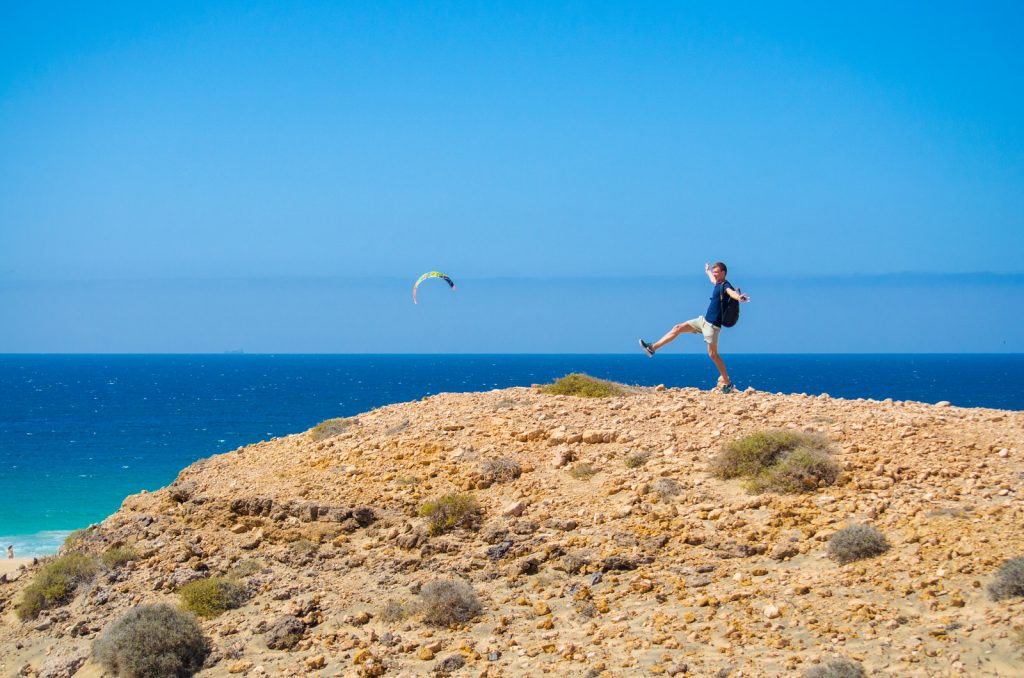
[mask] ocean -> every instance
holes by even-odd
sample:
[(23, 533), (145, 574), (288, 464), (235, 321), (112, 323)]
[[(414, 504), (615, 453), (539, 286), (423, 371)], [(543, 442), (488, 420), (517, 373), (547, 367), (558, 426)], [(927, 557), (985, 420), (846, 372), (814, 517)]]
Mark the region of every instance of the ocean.
[[(711, 388), (718, 376), (706, 355), (661, 354), (650, 360), (639, 351), (631, 355), (0, 355), (0, 548), (13, 543), (17, 557), (53, 554), (69, 532), (99, 521), (116, 510), (126, 495), (167, 486), (182, 468), (198, 459), (258, 441), (305, 430), (325, 419), (354, 415), (376, 407), (444, 392), (478, 391), (548, 382), (573, 371), (632, 384)], [(736, 385), (771, 392), (821, 394), (837, 397), (951, 402), (959, 406), (1024, 410), (1024, 354), (848, 355), (747, 355), (724, 356)]]

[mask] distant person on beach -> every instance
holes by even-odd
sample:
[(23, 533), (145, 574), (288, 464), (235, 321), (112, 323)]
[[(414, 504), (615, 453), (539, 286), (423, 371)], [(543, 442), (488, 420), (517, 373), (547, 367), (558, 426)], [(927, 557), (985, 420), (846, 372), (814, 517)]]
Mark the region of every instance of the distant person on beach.
[(706, 263), (705, 271), (711, 282), (715, 285), (707, 311), (704, 315), (674, 326), (659, 340), (652, 345), (640, 338), (639, 344), (649, 357), (653, 357), (656, 351), (673, 340), (682, 333), (691, 333), (702, 334), (708, 348), (708, 353), (721, 375), (718, 381), (718, 385), (723, 393), (732, 393), (735, 389), (724, 363), (718, 352), (718, 342), (721, 329), (725, 295), (738, 302), (749, 302), (749, 296), (738, 291), (726, 280), (727, 268), (726, 264), (720, 261), (712, 266)]
[(9, 545), (7, 548), (7, 555), (8, 559), (13, 559), (14, 557), (14, 552), (13, 545)]

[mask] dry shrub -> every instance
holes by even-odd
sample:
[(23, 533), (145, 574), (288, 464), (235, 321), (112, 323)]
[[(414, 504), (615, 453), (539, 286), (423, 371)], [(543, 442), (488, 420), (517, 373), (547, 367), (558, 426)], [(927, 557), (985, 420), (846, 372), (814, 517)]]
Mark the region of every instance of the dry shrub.
[(241, 579), (252, 575), (262, 570), (263, 566), (259, 560), (253, 558), (249, 558), (235, 563), (226, 573), (228, 578), (233, 579)]
[(997, 571), (995, 580), (989, 585), (988, 590), (992, 599), (997, 601), (1012, 597), (1024, 597), (1024, 557), (1018, 557), (1007, 561)]
[(210, 647), (193, 615), (178, 610), (167, 604), (137, 606), (110, 625), (93, 646), (94, 657), (111, 673), (130, 678), (187, 678), (201, 669), (210, 651)]
[(119, 567), (133, 560), (141, 558), (141, 554), (136, 550), (130, 547), (115, 546), (108, 549), (100, 556), (100, 560), (105, 568), (112, 569)]
[(47, 562), (35, 576), (31, 584), (23, 591), (21, 599), (15, 609), (18, 617), (23, 620), (36, 618), (43, 609), (60, 605), (69, 601), (79, 586), (92, 581), (98, 570), (98, 565), (92, 557), (78, 553), (72, 553)]
[(832, 485), (839, 477), (841, 469), (831, 456), (828, 441), (821, 436), (782, 430), (756, 432), (736, 440), (727, 442), (711, 462), (711, 472), (717, 477), (724, 479), (742, 477), (747, 479), (748, 490), (755, 493), (767, 491), (791, 493), (812, 491), (820, 485)]
[(572, 373), (556, 381), (552, 384), (542, 386), (539, 390), (543, 393), (555, 395), (568, 395), (580, 397), (600, 398), (627, 395), (631, 392), (625, 385), (610, 381), (596, 378), (580, 373)]
[(385, 429), (384, 434), (388, 436), (392, 436), (406, 430), (410, 425), (410, 420), (406, 419), (398, 423)]
[(587, 480), (598, 473), (598, 469), (588, 463), (582, 462), (576, 464), (568, 470), (569, 475), (576, 479), (583, 480)]
[(442, 579), (429, 582), (422, 587), (419, 594), (420, 599), (417, 607), (425, 623), (437, 626), (449, 626), (456, 623), (467, 621), (477, 616), (482, 611), (482, 605), (474, 589), (465, 581), (454, 579)]
[(650, 460), (650, 454), (645, 452), (638, 452), (630, 455), (625, 458), (624, 461), (625, 466), (630, 469), (642, 467)]
[(178, 590), (182, 603), (183, 608), (201, 617), (210, 618), (218, 616), (229, 609), (239, 608), (245, 601), (247, 595), (243, 586), (233, 579), (222, 577), (211, 577), (186, 584)]
[(677, 496), (682, 493), (683, 489), (682, 485), (677, 481), (671, 478), (660, 478), (652, 484), (652, 490), (660, 496), (664, 500)]
[(410, 612), (407, 605), (395, 598), (391, 598), (385, 604), (378, 616), (380, 620), (386, 623), (395, 623), (403, 620), (409, 616)]
[(497, 458), (490, 458), (483, 461), (478, 470), (479, 473), (483, 479), (491, 483), (501, 483), (510, 482), (520, 477), (522, 473), (522, 468), (516, 461), (506, 458), (501, 457)]
[(803, 678), (863, 678), (867, 675), (862, 665), (858, 662), (845, 658), (839, 658), (831, 661), (826, 665), (811, 668), (803, 674)]
[(353, 418), (335, 418), (326, 420), (312, 428), (309, 432), (310, 437), (315, 441), (321, 441), (341, 434), (357, 421)]
[(482, 515), (482, 511), (476, 499), (472, 495), (458, 494), (456, 495), (447, 495), (429, 501), (420, 508), (419, 514), (428, 519), (430, 535), (436, 535), (458, 527), (472, 528), (477, 525)]
[(876, 556), (885, 552), (891, 547), (882, 532), (870, 525), (854, 525), (838, 531), (831, 536), (828, 547), (828, 555), (841, 564)]

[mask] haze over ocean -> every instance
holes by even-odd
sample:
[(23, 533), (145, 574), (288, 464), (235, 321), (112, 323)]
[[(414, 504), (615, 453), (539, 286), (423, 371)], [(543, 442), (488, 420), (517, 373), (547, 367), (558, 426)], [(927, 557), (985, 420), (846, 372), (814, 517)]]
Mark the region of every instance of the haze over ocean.
[[(660, 354), (651, 361), (638, 352), (630, 355), (508, 355), (368, 356), (330, 355), (0, 356), (0, 542), (13, 543), (19, 556), (53, 553), (70, 530), (84, 527), (113, 513), (126, 495), (165, 486), (187, 465), (200, 458), (268, 438), (302, 431), (325, 419), (356, 414), (385, 404), (407, 401), (442, 392), (485, 390), (546, 382), (573, 371), (635, 384), (712, 387), (716, 375), (705, 355)], [(952, 401), (955, 405), (1024, 409), (1024, 355), (730, 355), (730, 365), (738, 386), (784, 392), (829, 393), (832, 397)]]

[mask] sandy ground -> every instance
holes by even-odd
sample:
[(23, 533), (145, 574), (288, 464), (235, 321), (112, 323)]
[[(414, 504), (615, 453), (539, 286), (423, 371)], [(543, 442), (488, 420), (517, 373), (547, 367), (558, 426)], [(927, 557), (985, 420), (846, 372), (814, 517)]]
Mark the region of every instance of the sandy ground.
[(15, 571), (22, 566), (31, 564), (32, 560), (31, 558), (13, 558), (15, 559), (2, 558), (0, 561), (0, 575), (4, 575)]

